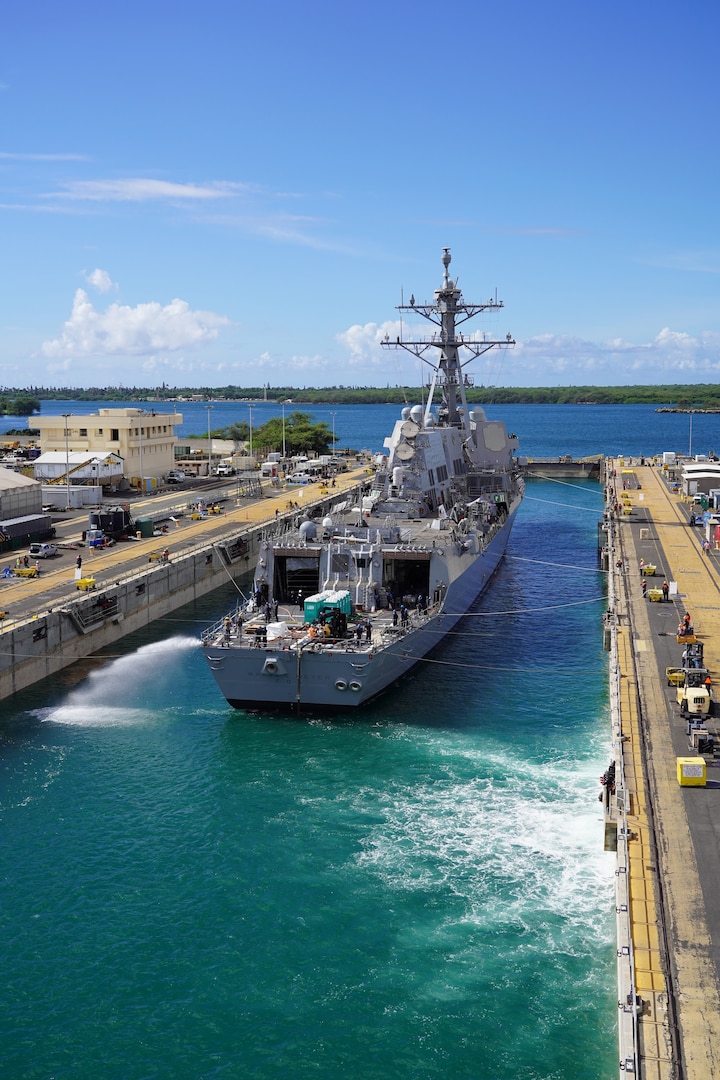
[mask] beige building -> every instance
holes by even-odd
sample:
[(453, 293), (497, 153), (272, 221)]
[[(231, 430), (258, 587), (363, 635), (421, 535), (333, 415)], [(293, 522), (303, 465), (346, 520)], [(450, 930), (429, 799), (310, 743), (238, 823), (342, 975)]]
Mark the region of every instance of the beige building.
[(33, 417), (32, 427), (39, 429), (42, 454), (54, 451), (66, 453), (77, 452), (100, 455), (114, 453), (124, 461), (124, 477), (136, 486), (146, 487), (147, 478), (156, 478), (159, 482), (175, 465), (176, 426), (183, 423), (182, 413), (165, 413), (127, 407), (123, 408), (100, 408), (97, 413), (85, 415), (75, 414)]

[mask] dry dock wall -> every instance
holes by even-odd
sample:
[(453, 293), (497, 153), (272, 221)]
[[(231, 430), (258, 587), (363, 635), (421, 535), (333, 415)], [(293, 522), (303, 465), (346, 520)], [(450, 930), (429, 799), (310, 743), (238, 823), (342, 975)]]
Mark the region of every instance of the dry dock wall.
[(260, 529), (227, 535), (222, 541), (202, 545), (186, 553), (180, 553), (167, 562), (156, 561), (143, 568), (121, 574), (112, 580), (55, 605), (4, 627), (0, 633), (0, 700), (14, 694), (123, 638), (246, 573)]
[[(677, 708), (674, 690), (666, 684), (665, 666), (678, 663), (681, 645), (674, 631), (686, 611), (692, 611), (697, 634), (703, 640), (713, 679), (717, 680), (716, 642), (720, 641), (720, 564), (717, 553), (705, 554), (696, 528), (689, 525), (689, 510), (658, 469), (645, 462), (609, 462), (607, 515), (611, 637), (611, 702), (617, 699), (613, 719), (613, 753), (619, 771), (616, 798), (618, 950), (621, 1074), (632, 1071), (648, 1080), (704, 1080), (720, 1075), (720, 976), (718, 969), (719, 920), (717, 916), (720, 783), (710, 775), (706, 786), (687, 787), (679, 779), (678, 760), (688, 753), (689, 732)], [(652, 601), (641, 592), (639, 568), (642, 563), (655, 565), (677, 588), (668, 603)]]
[[(266, 505), (260, 501), (256, 507), (260, 516), (253, 523), (233, 524), (191, 547), (174, 551), (169, 562), (154, 561), (133, 570), (124, 570), (118, 565), (117, 572), (88, 592), (73, 592), (69, 597), (51, 601), (38, 595), (36, 604), (27, 606), (27, 615), (0, 624), (0, 701), (113, 644), (130, 634), (243, 576), (255, 563), (260, 537), (268, 530), (282, 529), (288, 512), (286, 507), (268, 519)], [(320, 498), (308, 499), (304, 509), (319, 514), (328, 513), (339, 496), (358, 503), (368, 478), (352, 480), (349, 486)]]

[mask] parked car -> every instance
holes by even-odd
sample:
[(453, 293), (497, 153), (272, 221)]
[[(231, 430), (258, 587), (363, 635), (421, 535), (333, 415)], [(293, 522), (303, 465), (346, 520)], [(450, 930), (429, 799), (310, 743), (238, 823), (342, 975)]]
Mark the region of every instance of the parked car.
[(165, 482), (168, 484), (178, 484), (183, 482), (186, 478), (185, 473), (181, 470), (172, 470), (165, 476)]
[(57, 546), (53, 544), (36, 542), (30, 545), (29, 552), (29, 557), (35, 559), (52, 557), (58, 554)]
[(224, 476), (228, 477), (235, 475), (235, 468), (230, 464), (221, 462), (214, 470), (214, 474), (219, 477)]

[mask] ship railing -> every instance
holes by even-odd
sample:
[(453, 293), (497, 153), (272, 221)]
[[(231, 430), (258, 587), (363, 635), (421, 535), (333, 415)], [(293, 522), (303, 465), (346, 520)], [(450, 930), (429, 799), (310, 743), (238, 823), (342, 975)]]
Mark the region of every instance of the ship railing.
[[(203, 645), (216, 644), (224, 641), (237, 640), (242, 634), (245, 621), (244, 607), (241, 611), (238, 607), (233, 614), (227, 614), (201, 632), (201, 641)], [(243, 623), (239, 622), (238, 616), (242, 615)]]
[(228, 648), (258, 648), (281, 649), (291, 645), (302, 650), (311, 648), (315, 651), (342, 651), (348, 653), (366, 653), (375, 646), (388, 644), (402, 636), (427, 624), (440, 610), (441, 602), (430, 603), (425, 610), (415, 609), (409, 613), (407, 624), (393, 625), (390, 610), (372, 618), (373, 638), (368, 642), (364, 634), (359, 640), (354, 629), (349, 627), (345, 637), (323, 637), (300, 631), (299, 625), (294, 627), (295, 632), (279, 638), (267, 638), (264, 632), (266, 627), (264, 612), (257, 611), (248, 616), (244, 607), (223, 616), (201, 633), (201, 642), (205, 647)]

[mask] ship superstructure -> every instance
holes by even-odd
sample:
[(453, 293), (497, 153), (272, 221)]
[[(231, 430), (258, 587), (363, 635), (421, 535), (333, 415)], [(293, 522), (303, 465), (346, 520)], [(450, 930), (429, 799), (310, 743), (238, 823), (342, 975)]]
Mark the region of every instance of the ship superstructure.
[(501, 421), (489, 420), (480, 406), (467, 406), (465, 364), (490, 349), (512, 347), (514, 339), (490, 340), (460, 335), (458, 327), (473, 316), (503, 307), (502, 303), (468, 304), (449, 274), (450, 250), (443, 249), (444, 278), (431, 303), (400, 305), (433, 323), (437, 329), (426, 340), (385, 339), (386, 348), (405, 348), (430, 365), (432, 373), (425, 402), (403, 408), (376, 464), (374, 476), (358, 504), (351, 506), (340, 499), (320, 521), (305, 513), (291, 528), (275, 527), (261, 540), (252, 599), (203, 633), (203, 647), (211, 669), (225, 698), (236, 708), (353, 708), (366, 702), (397, 681), (434, 648), (483, 592), (502, 558), (523, 493), (523, 483), (514, 455), (519, 443)]

